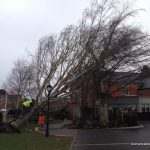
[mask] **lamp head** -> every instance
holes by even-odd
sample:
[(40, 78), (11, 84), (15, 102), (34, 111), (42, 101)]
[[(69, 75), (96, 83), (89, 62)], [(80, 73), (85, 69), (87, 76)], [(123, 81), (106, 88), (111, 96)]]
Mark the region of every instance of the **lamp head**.
[(50, 82), (46, 87), (47, 92), (51, 92), (52, 90), (52, 85), (51, 87)]

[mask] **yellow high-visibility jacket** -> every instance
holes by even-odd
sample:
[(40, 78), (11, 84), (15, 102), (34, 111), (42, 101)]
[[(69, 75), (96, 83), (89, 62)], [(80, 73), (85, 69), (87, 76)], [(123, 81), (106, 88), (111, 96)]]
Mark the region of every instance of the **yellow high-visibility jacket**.
[(24, 102), (23, 103), (24, 106), (26, 107), (30, 107), (31, 102), (32, 104), (32, 99), (30, 99)]

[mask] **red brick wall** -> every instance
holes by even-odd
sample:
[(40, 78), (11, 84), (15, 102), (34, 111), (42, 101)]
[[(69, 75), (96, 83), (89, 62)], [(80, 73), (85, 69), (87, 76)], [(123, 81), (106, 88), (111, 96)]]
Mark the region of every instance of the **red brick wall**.
[(138, 92), (139, 96), (150, 96), (150, 89), (146, 89), (142, 90), (139, 90), (139, 94)]
[[(109, 92), (112, 93), (113, 98), (114, 97), (125, 96), (125, 93), (122, 92), (121, 87), (125, 86), (122, 84), (124, 83), (118, 83), (111, 85), (109, 88)], [(137, 95), (138, 93), (138, 85), (136, 84), (130, 84), (126, 86), (127, 89), (129, 93), (129, 95)]]

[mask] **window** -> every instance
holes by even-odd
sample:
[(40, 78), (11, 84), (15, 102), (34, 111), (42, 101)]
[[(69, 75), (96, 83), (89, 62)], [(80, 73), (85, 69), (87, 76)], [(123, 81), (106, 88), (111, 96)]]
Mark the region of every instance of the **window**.
[(142, 107), (142, 112), (145, 112), (145, 107)]
[(134, 104), (133, 103), (131, 110), (132, 108), (132, 112), (136, 112), (137, 110), (137, 106)]
[(142, 112), (150, 112), (150, 105), (148, 104), (142, 104), (141, 107)]
[(113, 113), (117, 114), (115, 113), (117, 113), (117, 108), (115, 107), (113, 107)]
[(131, 107), (128, 107), (128, 112), (131, 112), (132, 108), (131, 110)]
[(123, 87), (121, 90), (122, 93), (126, 95), (129, 95), (129, 92), (127, 87)]
[(147, 112), (149, 112), (150, 110), (147, 106), (146, 111)]
[(143, 104), (141, 108), (142, 108), (142, 112), (145, 112), (145, 105)]
[(145, 105), (146, 111), (147, 112), (149, 112), (150, 111), (149, 104), (147, 104)]

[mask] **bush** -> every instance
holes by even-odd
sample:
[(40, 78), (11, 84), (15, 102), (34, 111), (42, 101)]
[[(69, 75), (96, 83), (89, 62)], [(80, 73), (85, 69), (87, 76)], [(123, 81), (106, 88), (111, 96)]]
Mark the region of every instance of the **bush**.
[(0, 125), (2, 125), (3, 121), (2, 113), (0, 111)]
[(89, 128), (87, 129), (94, 127), (92, 125), (92, 121), (88, 120), (84, 122), (83, 127), (84, 128)]
[(138, 115), (136, 113), (130, 112), (126, 114), (125, 118), (125, 122), (127, 125), (128, 126), (134, 126), (138, 124)]
[(111, 120), (108, 125), (108, 127), (111, 127), (109, 128), (114, 127), (120, 127), (122, 125), (120, 119), (113, 119), (115, 120)]
[(143, 113), (138, 113), (138, 117), (140, 121), (150, 121), (150, 112), (141, 112)]
[(7, 115), (9, 115), (7, 116), (11, 115), (15, 117), (17, 117), (21, 114), (22, 110), (20, 109), (12, 109), (10, 110), (9, 110)]
[(67, 109), (68, 108), (63, 107), (65, 108), (63, 108), (58, 111), (52, 113), (51, 115), (53, 115), (55, 119), (59, 119), (62, 120), (66, 118), (67, 120), (69, 117), (69, 113)]
[(0, 127), (0, 133), (2, 133), (6, 132), (6, 126), (3, 124), (1, 124)]

